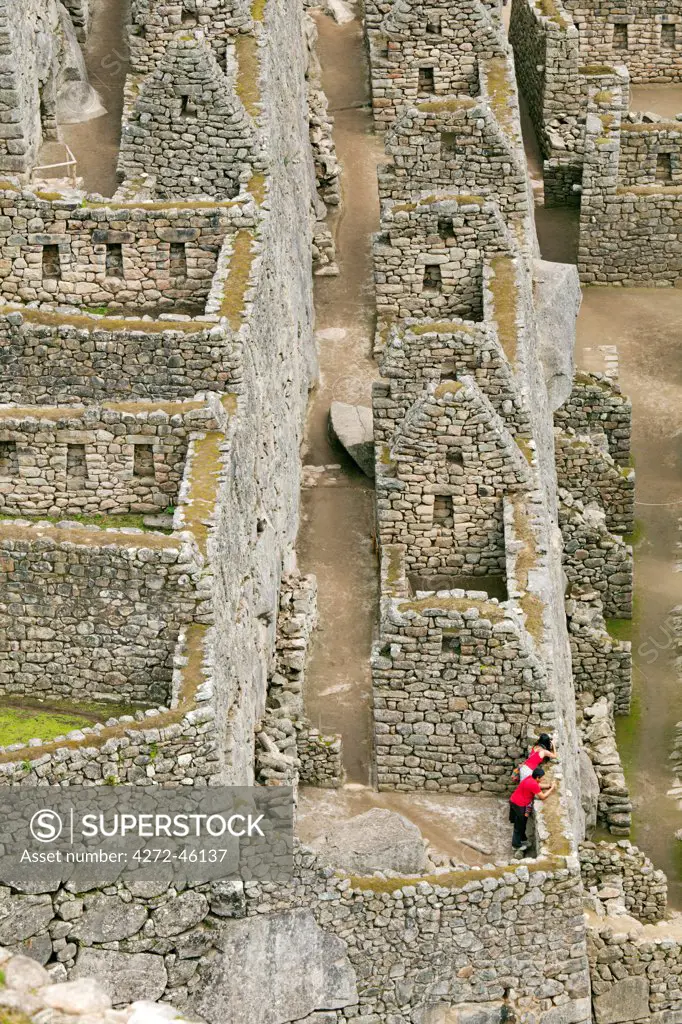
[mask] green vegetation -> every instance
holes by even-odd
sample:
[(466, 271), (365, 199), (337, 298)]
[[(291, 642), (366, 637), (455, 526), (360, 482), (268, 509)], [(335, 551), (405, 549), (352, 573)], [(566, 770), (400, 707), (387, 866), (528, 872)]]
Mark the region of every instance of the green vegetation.
[(617, 745), (623, 769), (627, 780), (629, 781), (629, 777), (635, 766), (642, 714), (641, 698), (638, 687), (634, 686), (634, 680), (630, 714), (626, 716), (616, 716), (615, 721)]
[(632, 619), (616, 618), (605, 619), (605, 622), (607, 631), (612, 638), (619, 641), (632, 641), (633, 625)]
[(109, 308), (106, 304), (102, 306), (92, 307), (86, 306), (82, 307), (84, 312), (89, 313), (95, 315), (101, 315), (103, 316), (108, 314)]
[[(6, 746), (17, 743), (26, 743), (29, 739), (38, 738), (48, 741), (73, 730), (93, 725), (92, 719), (73, 712), (56, 713), (30, 708), (23, 709), (0, 707), (0, 746)], [(24, 761), (24, 766), (30, 769), (30, 762)]]
[[(93, 525), (103, 529), (137, 528), (145, 531), (160, 532), (168, 535), (172, 533), (172, 529), (145, 526), (143, 520), (147, 514), (140, 514), (124, 513), (113, 515), (96, 514), (92, 515), (72, 514), (66, 514), (62, 516), (11, 514), (0, 512), (0, 521), (12, 521), (19, 518), (36, 522), (48, 522), (54, 524), (66, 521), (78, 522), (84, 525)], [(173, 514), (167, 510), (163, 514)]]
[(634, 548), (638, 547), (645, 535), (644, 526), (641, 520), (636, 519), (632, 533), (623, 535), (623, 541)]

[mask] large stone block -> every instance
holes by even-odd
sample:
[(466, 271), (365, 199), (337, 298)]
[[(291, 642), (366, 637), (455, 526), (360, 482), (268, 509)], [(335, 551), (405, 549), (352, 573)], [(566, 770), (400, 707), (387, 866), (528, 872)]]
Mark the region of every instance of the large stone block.
[(354, 970), (347, 956), (345, 942), (319, 928), (312, 914), (303, 909), (226, 922), (215, 942), (221, 952), (206, 960), (201, 969), (202, 983), (195, 1009), (211, 1024), (254, 1024), (281, 1024), (306, 1017), (317, 1010), (334, 1009), (356, 1004), (358, 1000)]
[(571, 393), (575, 366), (574, 357), (576, 334), (576, 321), (582, 298), (578, 273), (575, 266), (540, 260), (534, 260), (534, 297), (537, 321), (539, 349), (551, 411), (560, 407)]
[(91, 948), (80, 950), (71, 978), (96, 977), (114, 1004), (123, 1004), (140, 1000), (158, 1000), (165, 990), (167, 983), (167, 974), (162, 957), (148, 953), (130, 954)]
[(622, 1022), (636, 1021), (649, 1016), (649, 983), (646, 977), (639, 976), (625, 978), (616, 982), (605, 992), (593, 998), (593, 1008), (596, 1024), (622, 1024)]
[(323, 860), (338, 868), (358, 874), (371, 874), (375, 871), (393, 870), (403, 874), (418, 874), (426, 868), (426, 857), (422, 836), (418, 827), (402, 815), (383, 808), (374, 808), (345, 822), (336, 823), (332, 832), (316, 838), (309, 844), (319, 852)]

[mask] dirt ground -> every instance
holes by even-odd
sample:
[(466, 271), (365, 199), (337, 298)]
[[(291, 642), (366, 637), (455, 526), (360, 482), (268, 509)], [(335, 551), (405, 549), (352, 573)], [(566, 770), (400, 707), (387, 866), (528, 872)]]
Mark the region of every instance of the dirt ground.
[[(500, 860), (508, 861), (511, 851), (511, 827), (508, 821), (507, 800), (488, 797), (422, 793), (378, 793), (363, 786), (352, 786), (337, 791), (306, 788), (300, 789), (297, 813), (297, 834), (304, 843), (333, 829), (335, 824), (377, 807), (386, 808), (399, 813), (417, 825), (434, 852), (453, 858), (462, 865), (481, 865)], [(461, 838), (473, 840), (482, 849), (478, 851), (461, 842)]]
[(334, 225), (340, 276), (315, 280), (320, 377), (309, 411), (304, 466), (337, 466), (318, 475), (315, 485), (304, 489), (302, 524), (297, 545), (302, 570), (314, 572), (318, 577), (320, 628), (316, 635), (307, 672), (306, 710), (314, 724), (325, 730), (344, 733), (344, 762), (350, 782), (369, 782), (371, 754), (370, 676), (369, 659), (378, 610), (377, 562), (374, 552), (374, 487), (339, 446), (329, 441), (328, 414), (332, 400), (370, 404), (372, 379), (379, 375), (371, 353), (375, 317), (370, 234), (378, 228), (379, 208), (375, 169), (384, 149), (374, 135), (369, 105), (368, 79), (361, 27), (357, 20), (340, 27), (327, 16), (317, 15), (320, 59), (324, 70), (323, 83), (334, 118), (337, 152), (343, 168), (343, 205)]
[(63, 126), (60, 130), (63, 141), (69, 145), (78, 161), (77, 173), (82, 179), (86, 191), (99, 193), (110, 198), (117, 188), (116, 168), (120, 140), (124, 82), (129, 69), (127, 39), (124, 27), (128, 21), (129, 0), (94, 0), (92, 22), (84, 53), (90, 84), (96, 89), (107, 112), (104, 116), (84, 123)]

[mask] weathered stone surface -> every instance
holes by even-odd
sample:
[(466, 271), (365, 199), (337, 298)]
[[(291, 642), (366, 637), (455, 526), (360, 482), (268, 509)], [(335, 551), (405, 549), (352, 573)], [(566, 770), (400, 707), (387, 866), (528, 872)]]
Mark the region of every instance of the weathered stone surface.
[(374, 808), (347, 821), (338, 823), (331, 833), (317, 837), (309, 844), (319, 852), (323, 860), (338, 868), (358, 874), (370, 874), (378, 870), (391, 870), (404, 874), (416, 874), (424, 869), (426, 862), (425, 848), (419, 828), (402, 815), (383, 808)]
[(253, 1024), (254, 1019), (263, 1024), (282, 1024), (305, 1017), (316, 1010), (340, 1008), (357, 1003), (355, 973), (347, 957), (346, 944), (335, 936), (320, 929), (311, 913), (303, 909), (259, 916), (246, 920), (225, 922), (218, 940), (220, 952), (201, 966), (201, 985), (195, 1008), (211, 1024)]
[(127, 903), (117, 896), (106, 896), (102, 895), (93, 900), (81, 918), (75, 920), (70, 934), (85, 944), (114, 941), (127, 938), (139, 932), (147, 919), (147, 911), (138, 903)]
[(374, 443), (372, 411), (369, 407), (333, 401), (330, 408), (330, 433), (345, 449), (351, 457), (367, 476), (373, 478), (375, 473), (374, 464)]
[(582, 298), (578, 273), (574, 265), (555, 263), (544, 260), (533, 260), (534, 292), (540, 358), (542, 362), (551, 411), (557, 410), (566, 400), (572, 391), (575, 366), (576, 321)]
[(453, 1006), (443, 1003), (428, 1010), (424, 1016), (418, 1020), (415, 1024), (498, 1024), (504, 1004), (498, 1001), (485, 1003), (461, 1003)]
[(579, 751), (580, 765), (581, 795), (581, 803), (585, 816), (585, 827), (588, 834), (597, 824), (597, 812), (599, 797), (599, 780), (588, 754), (582, 746)]
[(164, 936), (176, 935), (193, 927), (203, 920), (208, 912), (209, 906), (205, 896), (200, 893), (189, 891), (181, 894), (162, 906), (151, 915), (157, 935)]
[(6, 945), (35, 936), (47, 927), (53, 915), (52, 902), (48, 895), (37, 895), (35, 896), (15, 896), (11, 898), (4, 898), (0, 903), (0, 943)]
[(155, 1000), (161, 997), (167, 985), (167, 974), (162, 956), (143, 953), (133, 954), (89, 948), (85, 948), (79, 952), (74, 970), (71, 975), (73, 979), (96, 977), (114, 1004), (119, 1005), (143, 999), (148, 1000)]
[(646, 977), (645, 976), (627, 977), (615, 982), (607, 991), (593, 997), (593, 1007), (596, 1024), (619, 1024), (626, 1021), (640, 1020), (649, 1016), (649, 983)]

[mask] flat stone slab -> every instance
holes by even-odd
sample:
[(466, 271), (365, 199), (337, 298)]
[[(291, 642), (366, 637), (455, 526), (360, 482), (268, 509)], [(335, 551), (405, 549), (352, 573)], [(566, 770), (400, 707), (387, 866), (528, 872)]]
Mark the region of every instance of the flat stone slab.
[(421, 831), (415, 824), (400, 814), (384, 808), (373, 808), (344, 822), (338, 822), (331, 831), (312, 840), (309, 845), (319, 852), (323, 859), (333, 866), (357, 874), (371, 874), (376, 871), (390, 870), (409, 875), (418, 874), (426, 868), (426, 853)]
[(215, 942), (220, 952), (206, 960), (200, 968), (202, 978), (195, 1010), (211, 1024), (283, 1024), (304, 1019), (317, 1010), (339, 1009), (358, 1002), (355, 972), (347, 956), (346, 943), (336, 936), (321, 929), (308, 910), (293, 910), (225, 922)]
[(575, 365), (576, 322), (582, 299), (579, 276), (576, 266), (542, 260), (534, 260), (533, 268), (534, 288), (534, 301), (537, 317), (539, 349), (551, 410), (556, 410), (565, 402), (572, 390)]
[(162, 956), (145, 953), (132, 954), (92, 948), (82, 948), (78, 955), (75, 967), (70, 976), (72, 980), (91, 977), (97, 978), (101, 986), (115, 1005), (125, 1004), (141, 1000), (149, 1000), (154, 1001), (160, 998), (165, 990), (168, 978)]
[(621, 1024), (625, 1022), (649, 1017), (649, 982), (645, 977), (637, 976), (622, 979), (616, 982), (604, 993), (593, 996), (593, 1007), (596, 1024)]
[(331, 436), (340, 443), (363, 472), (371, 479), (375, 476), (373, 418), (371, 408), (361, 405), (354, 405), (336, 401), (331, 403), (329, 423)]

